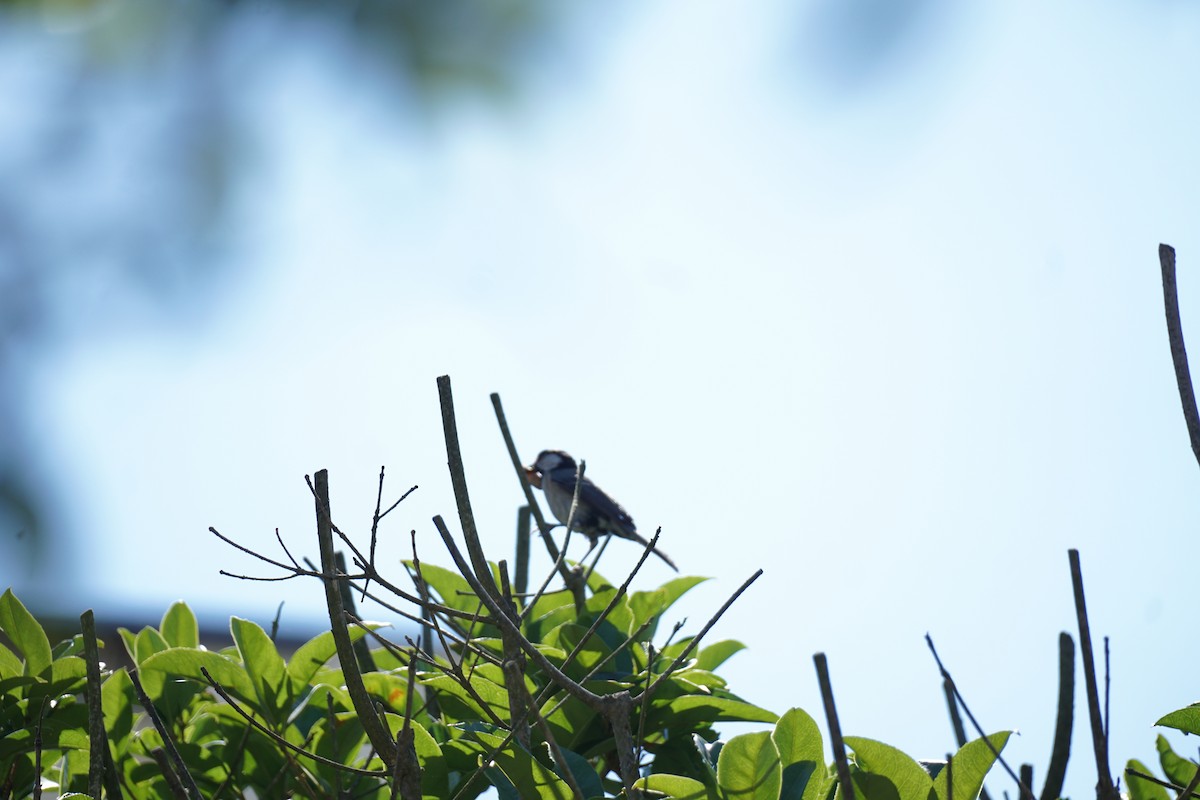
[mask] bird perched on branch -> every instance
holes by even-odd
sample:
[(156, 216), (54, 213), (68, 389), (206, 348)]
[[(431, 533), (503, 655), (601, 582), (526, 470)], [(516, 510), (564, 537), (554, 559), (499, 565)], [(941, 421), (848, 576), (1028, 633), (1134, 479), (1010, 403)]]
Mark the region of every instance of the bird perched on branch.
[[(612, 535), (647, 545), (648, 541), (639, 534), (631, 517), (620, 505), (584, 475), (574, 519), (570, 522), (572, 529), (588, 537), (590, 543), (589, 554), (603, 536)], [(553, 515), (565, 526), (568, 522), (576, 484), (577, 466), (575, 459), (565, 452), (558, 450), (545, 450), (540, 453), (533, 465), (525, 468), (530, 484), (543, 490)], [(673, 561), (656, 547), (653, 552), (673, 569), (679, 571)]]

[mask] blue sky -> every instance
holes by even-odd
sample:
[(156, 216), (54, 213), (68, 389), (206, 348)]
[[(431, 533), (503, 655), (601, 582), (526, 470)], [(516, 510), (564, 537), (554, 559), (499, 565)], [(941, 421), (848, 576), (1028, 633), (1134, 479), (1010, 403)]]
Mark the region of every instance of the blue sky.
[[(835, 38), (850, 21), (818, 5), (657, 4), (575, 26), (576, 57), (564, 68), (533, 71), (533, 90), (512, 109), (463, 102), (426, 122), (382, 108), (368, 62), (339, 40), (305, 28), (278, 58), (253, 62), (238, 100), (254, 134), (255, 168), (238, 178), (231, 258), (239, 275), (199, 323), (130, 325), (121, 335), (70, 342), (36, 365), (33, 428), (74, 501), (65, 513), (82, 534), (79, 564), (103, 567), (69, 604), (160, 609), (179, 596), (218, 619), (234, 613), (267, 622), (282, 598), (285, 624), (319, 624), (321, 592), (311, 584), (238, 584), (215, 573), (258, 569), (205, 533), (209, 524), (249, 545), (270, 549), (277, 525), (297, 550), (315, 552), (305, 473), (330, 468), (335, 512), (345, 529), (369, 527), (379, 465), (387, 464), (392, 495), (419, 483), (379, 546), (384, 563), (406, 557), (409, 528), (417, 530), (424, 560), (444, 562), (429, 517), (453, 514), (434, 378), (452, 375), (476, 512), (493, 555), (508, 555), (519, 497), (487, 396), (500, 391), (523, 455), (558, 446), (588, 460), (588, 470), (689, 573), (714, 577), (679, 604), (693, 631), (756, 568), (766, 572), (712, 634), (750, 645), (727, 666), (732, 689), (779, 711), (796, 704), (820, 716), (811, 654), (827, 652), (845, 733), (882, 739), (920, 757), (941, 757), (951, 745), (936, 669), (922, 639), (927, 630), (987, 729), (1021, 728), (1008, 755), (1035, 764), (1040, 787), (1053, 726), (1058, 631), (1074, 629), (1066, 548), (1081, 549), (1095, 635), (1113, 637), (1113, 769), (1132, 756), (1153, 763), (1154, 719), (1194, 700), (1192, 614), (1198, 487), (1166, 344), (1156, 250), (1161, 240), (1178, 247), (1185, 332), (1200, 318), (1196, 127), (1199, 11), (1185, 3), (1008, 3), (953, 9), (927, 3), (882, 55), (847, 67)], [(1085, 797), (1093, 787), (1081, 692), (1068, 794)], [(605, 562), (611, 577), (634, 560), (635, 548), (611, 546)], [(647, 565), (647, 586), (670, 577), (660, 564)]]

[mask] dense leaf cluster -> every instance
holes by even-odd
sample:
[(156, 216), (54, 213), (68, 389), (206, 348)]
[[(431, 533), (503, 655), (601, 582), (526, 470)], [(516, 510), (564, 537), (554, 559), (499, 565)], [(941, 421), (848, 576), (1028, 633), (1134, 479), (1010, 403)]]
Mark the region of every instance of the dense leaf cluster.
[[(232, 646), (214, 652), (200, 645), (196, 617), (180, 602), (168, 610), (158, 627), (120, 633), (136, 674), (170, 741), (150, 722), (128, 670), (106, 671), (100, 691), (109, 759), (106, 794), (140, 798), (188, 796), (167, 764), (165, 751), (175, 747), (189, 776), (204, 797), (394, 797), (393, 777), (370, 746), (333, 659), (336, 645), (328, 631), (310, 640), (285, 659), (264, 629), (249, 620), (231, 619)], [(501, 658), (499, 638), (483, 620), (466, 618), (454, 633), (473, 644), (465, 664), (471, 691), (445, 674), (452, 659), (414, 665), (418, 689), (409, 713), (408, 652), (387, 646), (371, 650), (374, 669), (363, 674), (365, 686), (395, 735), (409, 720), (420, 768), (420, 792), (424, 798), (473, 798), (494, 786), (503, 798), (570, 798), (567, 772), (586, 798), (619, 795), (620, 783), (608, 777), (613, 740), (603, 721), (574, 699), (549, 693), (539, 706), (565, 764), (559, 762), (536, 727), (528, 750), (510, 739), (508, 694), (498, 664), (471, 654), (490, 652)], [(835, 773), (825, 762), (823, 739), (813, 718), (797, 708), (778, 717), (735, 696), (714, 670), (743, 646), (724, 640), (702, 648), (639, 709), (635, 723), (644, 757), (640, 787), (649, 795), (688, 798), (788, 798), (826, 800), (836, 791)], [(52, 647), (41, 626), (10, 591), (0, 598), (0, 628), (13, 646), (0, 648), (0, 797), (33, 797), (36, 786), (64, 793), (87, 793), (91, 750), (88, 732), (87, 667), (81, 635)], [(686, 638), (654, 651), (647, 643), (662, 614), (699, 579), (679, 578), (653, 591), (629, 593), (570, 664), (566, 657), (616, 590), (593, 572), (587, 608), (576, 614), (570, 592), (547, 593), (526, 618), (524, 632), (551, 661), (596, 692), (637, 691), (689, 644)], [(945, 770), (933, 775), (910, 757), (871, 739), (849, 738), (856, 789), (863, 797), (923, 800), (975, 797), (995, 756), (981, 739), (968, 744), (955, 756), (951, 792)], [(446, 604), (472, 611), (477, 605), (456, 573), (424, 566), (425, 580)], [(715, 725), (729, 720), (774, 723), (773, 729), (718, 741)], [(532, 698), (549, 684), (532, 666), (524, 677)], [(357, 641), (379, 627), (370, 623), (350, 628)], [(996, 750), (1003, 748), (1007, 732), (990, 737)]]

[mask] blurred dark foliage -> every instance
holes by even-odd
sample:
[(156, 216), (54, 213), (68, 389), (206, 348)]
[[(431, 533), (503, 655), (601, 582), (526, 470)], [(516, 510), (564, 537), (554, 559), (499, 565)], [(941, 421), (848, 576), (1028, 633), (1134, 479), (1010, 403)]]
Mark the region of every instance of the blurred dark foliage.
[(34, 428), (32, 377), (50, 353), (74, 343), (203, 321), (249, 264), (237, 257), (240, 176), (253, 167), (255, 132), (246, 118), (247, 86), (269, 71), (275, 58), (296, 58), (311, 39), (314, 48), (333, 40), (371, 74), (381, 106), (409, 116), (435, 115), (443, 101), (473, 98), (499, 103), (520, 93), (529, 62), (554, 44), (554, 29), (565, 11), (543, 0), (409, 0), (228, 2), (160, 0), (0, 0), (0, 93), (9, 110), (0, 109), (0, 542), (1, 552), (37, 557), (63, 548), (73, 524)]

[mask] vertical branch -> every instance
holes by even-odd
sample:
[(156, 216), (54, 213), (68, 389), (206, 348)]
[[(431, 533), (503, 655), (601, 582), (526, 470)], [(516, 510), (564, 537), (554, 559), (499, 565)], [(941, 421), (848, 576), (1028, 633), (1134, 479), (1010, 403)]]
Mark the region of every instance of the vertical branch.
[(829, 728), (831, 745), (837, 769), (839, 783), (842, 788), (842, 797), (846, 800), (856, 800), (844, 744), (837, 715), (825, 653), (816, 653), (813, 658), (818, 677), (818, 681)]
[[(369, 641), (364, 637), (355, 640), (352, 644), (359, 670), (364, 673), (377, 671), (373, 656), (370, 654)], [(338, 585), (343, 604), (343, 609), (352, 617), (358, 617), (352, 589), (348, 580), (339, 580)], [(335, 551), (335, 558), (336, 566), (339, 575), (347, 573), (344, 554), (340, 551)]]
[(943, 678), (943, 688), (950, 717), (958, 748), (962, 748), (967, 742), (966, 733), (958, 707), (952, 683), (948, 678)]
[[(525, 683), (525, 673), (526, 661), (519, 642), (515, 636), (506, 629), (501, 629), (501, 635), (504, 658), (502, 668), (508, 699), (510, 718), (516, 741), (525, 751), (530, 751), (530, 729), (528, 718), (531, 702)], [(508, 578), (507, 562), (500, 561), (500, 572), (503, 609), (515, 622), (518, 618)]]
[(93, 798), (101, 798), (105, 766), (105, 754), (109, 747), (104, 722), (101, 689), (101, 677), (98, 644), (95, 627), (94, 613), (90, 608), (80, 618), (86, 664), (87, 691), (86, 693), (90, 747), (89, 755), (88, 792)]
[(1107, 748), (1109, 742), (1110, 720), (1109, 714), (1110, 688), (1110, 658), (1109, 637), (1105, 636), (1103, 640), (1104, 644), (1105, 693), (1104, 698), (1103, 720), (1104, 726), (1104, 735)]
[(1100, 707), (1090, 631), (1087, 614), (1079, 555), (1077, 549), (1069, 549), (1069, 558), (1079, 630), (1080, 644), (1093, 746), (1097, 770), (1097, 800), (1116, 800), (1117, 796), (1109, 769), (1107, 747)]
[(1021, 800), (1033, 800), (1032, 790), (1031, 789), (1033, 782), (1033, 765), (1027, 763), (1020, 765), (1019, 772), (1020, 782), (1019, 789)]
[(389, 769), (394, 768), (396, 757), (396, 745), (390, 733), (377, 712), (365, 688), (348, 631), (340, 586), (342, 573), (338, 573), (334, 549), (327, 469), (315, 472), (314, 489), (322, 576), (334, 642), (346, 685), (356, 712), (372, 745), (379, 754)]
[(407, 678), (405, 716), (403, 725), (396, 738), (397, 758), (393, 773), (392, 800), (421, 800), (421, 770), (415, 747), (415, 735), (411, 724), (413, 699), (415, 691), (415, 671), (417, 659), (415, 654), (410, 653)]
[(526, 505), (520, 507), (518, 511), (517, 532), (515, 555), (514, 588), (516, 595), (520, 597), (524, 596), (528, 588), (530, 551), (531, 517), (530, 507)]
[(1159, 244), (1159, 254), (1163, 285), (1164, 303), (1171, 355), (1175, 370), (1179, 394), (1193, 452), (1200, 464), (1200, 419), (1188, 363), (1181, 322), (1176, 281), (1176, 261), (1174, 248), (1166, 244)]
[(1046, 779), (1041, 796), (1041, 800), (1056, 800), (1061, 797), (1070, 751), (1072, 729), (1075, 687), (1074, 670), (1074, 642), (1068, 633), (1061, 632), (1059, 642), (1059, 692), (1057, 718), (1050, 762), (1047, 768)]
[(642, 794), (636, 783), (640, 776), (635, 755), (636, 748), (630, 723), (634, 700), (627, 690), (600, 697), (599, 711), (609, 724), (614, 734), (614, 745), (618, 760), (618, 771), (625, 789), (625, 795), (628, 800), (641, 800)]
[(465, 542), (473, 571), (484, 590), (491, 593), (493, 597), (497, 596), (497, 588), (481, 546), (470, 502), (457, 429), (450, 379), (448, 374), (437, 378), (449, 470)]
[[(961, 749), (967, 742), (965, 727), (959, 709), (955, 687), (952, 680), (948, 677), (943, 677), (943, 689), (958, 748)], [(980, 787), (979, 800), (992, 800), (985, 786)]]
[(584, 579), (580, 574), (568, 568), (563, 561), (559, 550), (553, 539), (549, 534), (550, 529), (535, 499), (524, 468), (517, 452), (498, 393), (490, 395), (500, 429), (527, 503), (537, 525), (543, 542), (551, 560), (556, 567), (566, 586), (572, 593), (577, 612), (582, 612), (586, 603)]

